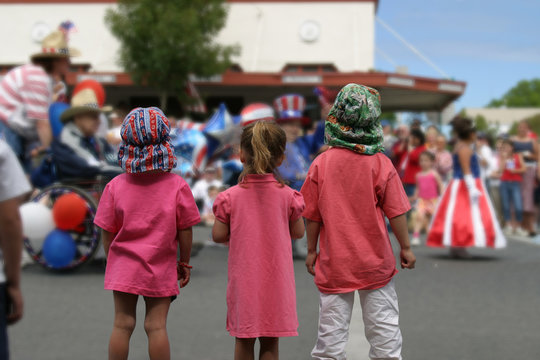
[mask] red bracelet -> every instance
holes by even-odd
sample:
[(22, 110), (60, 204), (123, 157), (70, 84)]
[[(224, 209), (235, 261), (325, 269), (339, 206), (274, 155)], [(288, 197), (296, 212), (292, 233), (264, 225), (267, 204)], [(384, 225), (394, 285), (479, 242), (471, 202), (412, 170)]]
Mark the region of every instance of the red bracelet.
[(180, 267), (184, 267), (190, 269), (194, 268), (192, 267), (194, 266), (191, 266), (188, 264), (178, 261), (177, 264)]

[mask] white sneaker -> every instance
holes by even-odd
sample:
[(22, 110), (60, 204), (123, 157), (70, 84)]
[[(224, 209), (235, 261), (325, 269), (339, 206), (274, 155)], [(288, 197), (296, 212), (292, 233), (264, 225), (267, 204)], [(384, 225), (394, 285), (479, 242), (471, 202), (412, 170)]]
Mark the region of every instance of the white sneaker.
[(420, 246), (421, 244), (420, 238), (418, 237), (413, 237), (411, 241), (411, 246)]
[(508, 224), (504, 226), (503, 232), (506, 236), (510, 236), (513, 235), (514, 231), (514, 229)]
[(529, 235), (529, 233), (527, 231), (520, 227), (517, 227), (515, 231), (515, 235), (519, 236), (520, 237), (528, 237)]

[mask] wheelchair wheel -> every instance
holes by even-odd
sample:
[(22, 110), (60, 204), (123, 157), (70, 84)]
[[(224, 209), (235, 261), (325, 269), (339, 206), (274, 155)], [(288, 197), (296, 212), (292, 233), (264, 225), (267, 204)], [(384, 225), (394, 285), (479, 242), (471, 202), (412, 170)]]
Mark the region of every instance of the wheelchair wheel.
[(52, 209), (57, 199), (62, 195), (69, 193), (75, 193), (85, 200), (88, 211), (83, 222), (77, 229), (69, 231), (76, 245), (76, 251), (75, 256), (71, 263), (63, 267), (54, 267), (50, 265), (42, 255), (43, 240), (39, 242), (31, 241), (26, 237), (24, 241), (24, 245), (27, 252), (33, 260), (47, 269), (61, 271), (70, 270), (76, 268), (89, 261), (95, 253), (98, 248), (100, 241), (100, 232), (93, 222), (97, 209), (97, 202), (94, 195), (78, 187), (59, 184), (54, 184), (42, 190), (31, 198), (31, 202), (38, 202)]

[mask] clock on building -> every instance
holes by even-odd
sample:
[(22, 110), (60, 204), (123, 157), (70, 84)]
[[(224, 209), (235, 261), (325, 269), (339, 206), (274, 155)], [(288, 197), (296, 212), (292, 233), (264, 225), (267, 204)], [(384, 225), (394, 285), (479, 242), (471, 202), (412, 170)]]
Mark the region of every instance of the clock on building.
[(317, 22), (310, 20), (308, 20), (303, 23), (300, 28), (300, 38), (305, 42), (313, 42), (317, 41), (320, 35), (320, 26)]
[(37, 22), (32, 26), (31, 35), (32, 40), (37, 43), (41, 43), (41, 42), (45, 37), (51, 33), (51, 29), (50, 26), (43, 22)]

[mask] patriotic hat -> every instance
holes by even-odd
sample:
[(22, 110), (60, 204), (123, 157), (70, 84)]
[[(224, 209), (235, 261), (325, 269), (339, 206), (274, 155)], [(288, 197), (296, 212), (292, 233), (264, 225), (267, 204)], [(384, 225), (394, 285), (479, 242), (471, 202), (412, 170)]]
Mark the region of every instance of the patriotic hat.
[(362, 85), (354, 84), (347, 84), (339, 93), (325, 123), (325, 142), (331, 146), (346, 148), (361, 154), (372, 155), (384, 151), (383, 140), (383, 132), (379, 117), (381, 115), (380, 96), (377, 90)]
[(296, 94), (288, 94), (277, 98), (274, 102), (274, 107), (277, 113), (277, 122), (283, 123), (286, 122), (299, 121), (306, 122), (306, 117), (302, 115), (306, 107), (306, 103), (304, 97), (300, 95)]
[(271, 106), (263, 103), (252, 103), (242, 109), (240, 116), (241, 116), (241, 122), (240, 122), (242, 126), (246, 126), (254, 122), (259, 121), (271, 121), (275, 120), (274, 111)]
[(67, 43), (66, 36), (62, 31), (58, 30), (51, 33), (42, 40), (42, 47), (41, 52), (32, 55), (31, 58), (33, 60), (41, 58), (51, 58), (72, 57), (79, 56), (81, 52), (76, 49), (68, 47)]
[(176, 165), (177, 161), (171, 141), (169, 133), (170, 129), (169, 125), (169, 121), (160, 109), (155, 107), (143, 108), (139, 107), (132, 110), (126, 117), (123, 122), (121, 129), (122, 142), (119, 149), (118, 160), (121, 167), (128, 173), (141, 173), (154, 170), (171, 171)]
[(71, 104), (70, 108), (63, 112), (60, 118), (61, 122), (65, 123), (73, 119), (74, 116), (85, 113), (99, 113), (101, 112), (95, 92), (91, 89), (85, 89), (80, 91), (72, 97)]

